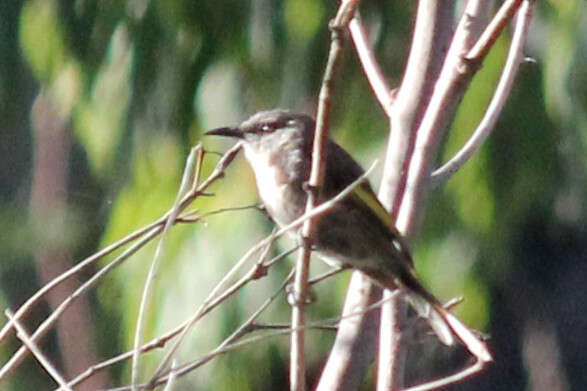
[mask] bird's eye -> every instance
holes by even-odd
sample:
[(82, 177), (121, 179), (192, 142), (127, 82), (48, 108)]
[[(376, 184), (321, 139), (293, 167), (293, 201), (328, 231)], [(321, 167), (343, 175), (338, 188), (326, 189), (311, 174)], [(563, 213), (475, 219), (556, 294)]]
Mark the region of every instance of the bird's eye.
[(291, 119), (293, 120), (288, 120), (286, 124), (289, 126), (295, 126), (296, 124), (296, 120), (295, 120)]
[(261, 130), (266, 133), (270, 133), (274, 131), (275, 129), (275, 127), (273, 125), (269, 124), (264, 124), (263, 126), (262, 124)]

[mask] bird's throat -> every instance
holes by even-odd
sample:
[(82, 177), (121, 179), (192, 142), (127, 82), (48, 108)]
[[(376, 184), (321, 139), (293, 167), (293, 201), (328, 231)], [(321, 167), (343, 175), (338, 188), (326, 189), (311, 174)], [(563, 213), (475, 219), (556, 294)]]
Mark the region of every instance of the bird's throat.
[(296, 198), (305, 196), (300, 184), (293, 182), (291, 177), (287, 173), (282, 166), (283, 161), (279, 154), (271, 153), (265, 150), (254, 149), (245, 145), (244, 152), (247, 159), (253, 170), (259, 195), (268, 212), (277, 223), (282, 226), (288, 224), (304, 213), (295, 205), (305, 205), (305, 202), (292, 202), (292, 197)]

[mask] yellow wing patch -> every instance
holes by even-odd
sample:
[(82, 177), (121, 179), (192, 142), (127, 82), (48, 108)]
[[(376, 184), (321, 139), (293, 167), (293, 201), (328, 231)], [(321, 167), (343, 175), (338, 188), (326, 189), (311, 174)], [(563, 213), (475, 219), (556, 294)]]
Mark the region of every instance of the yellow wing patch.
[(396, 228), (392, 217), (383, 206), (376, 196), (368, 182), (365, 182), (356, 187), (349, 197), (354, 199), (360, 205), (364, 205), (375, 214), (378, 218), (389, 230), (394, 241), (393, 243), (399, 252), (404, 254), (411, 262), (411, 257), (409, 249), (402, 236)]

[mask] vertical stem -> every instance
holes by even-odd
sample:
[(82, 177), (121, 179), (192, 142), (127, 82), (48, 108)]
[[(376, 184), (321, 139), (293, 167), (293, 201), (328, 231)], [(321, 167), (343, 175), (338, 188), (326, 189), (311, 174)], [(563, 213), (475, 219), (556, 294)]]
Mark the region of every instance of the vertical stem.
[[(484, 6), (488, 5), (487, 0), (469, 0), (456, 30), (427, 106), (417, 130), (413, 152), (406, 171), (406, 182), (401, 207), (398, 211), (396, 225), (400, 231), (409, 233), (414, 231), (419, 218), (423, 213), (425, 200), (430, 190), (430, 173), (437, 156), (440, 141), (446, 133), (454, 117), (457, 108), (475, 71), (463, 58), (474, 44), (481, 31), (478, 24), (484, 24), (484, 20), (477, 15), (484, 14)], [(419, 210), (417, 215), (414, 210)]]
[[(306, 207), (306, 212), (310, 212), (317, 204), (318, 196), (324, 173), (325, 149), (328, 137), (330, 106), (334, 72), (340, 60), (343, 46), (343, 30), (353, 16), (358, 0), (347, 0), (342, 3), (335, 18), (331, 23), (331, 44), (327, 63), (320, 93), (315, 133), (313, 144), (311, 173), (308, 183), (308, 197)], [(314, 219), (310, 218), (303, 225), (301, 234), (303, 247), (296, 264), (296, 273), (294, 285), (294, 302), (292, 310), (292, 325), (290, 374), (291, 378), (290, 389), (294, 391), (305, 391), (305, 372), (304, 353), (305, 337), (303, 327), (305, 323), (305, 314), (304, 310), (307, 294), (307, 283), (309, 271), (309, 263), (311, 252), (311, 240), (314, 230)]]
[[(454, 10), (454, 1), (420, 1), (418, 8), (414, 33), (410, 54), (403, 79), (393, 106), (393, 115), (390, 119), (390, 134), (383, 177), (379, 195), (381, 201), (391, 214), (395, 216), (399, 213), (407, 176), (407, 168), (413, 151), (416, 130), (420, 124), (421, 117), (427, 105), (443, 62), (451, 35), (452, 17)], [(384, 291), (384, 297), (388, 299), (382, 307), (381, 314), (377, 386), (377, 390), (394, 390), (402, 387), (406, 352), (401, 341), (401, 326), (405, 317), (406, 307), (399, 294), (392, 298), (390, 291)], [(404, 235), (409, 237), (412, 233), (407, 226), (397, 225), (398, 230)], [(411, 216), (417, 213), (415, 209), (410, 211)]]

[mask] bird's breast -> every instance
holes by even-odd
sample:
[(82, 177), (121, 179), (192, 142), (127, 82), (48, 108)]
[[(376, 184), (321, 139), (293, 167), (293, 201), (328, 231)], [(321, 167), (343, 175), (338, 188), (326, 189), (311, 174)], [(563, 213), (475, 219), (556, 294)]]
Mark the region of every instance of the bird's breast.
[(303, 214), (303, 208), (305, 205), (305, 194), (300, 185), (290, 180), (290, 177), (280, 164), (279, 156), (275, 154), (254, 152), (245, 148), (245, 155), (253, 170), (255, 177), (259, 195), (266, 209), (273, 219), (281, 226), (288, 224)]

